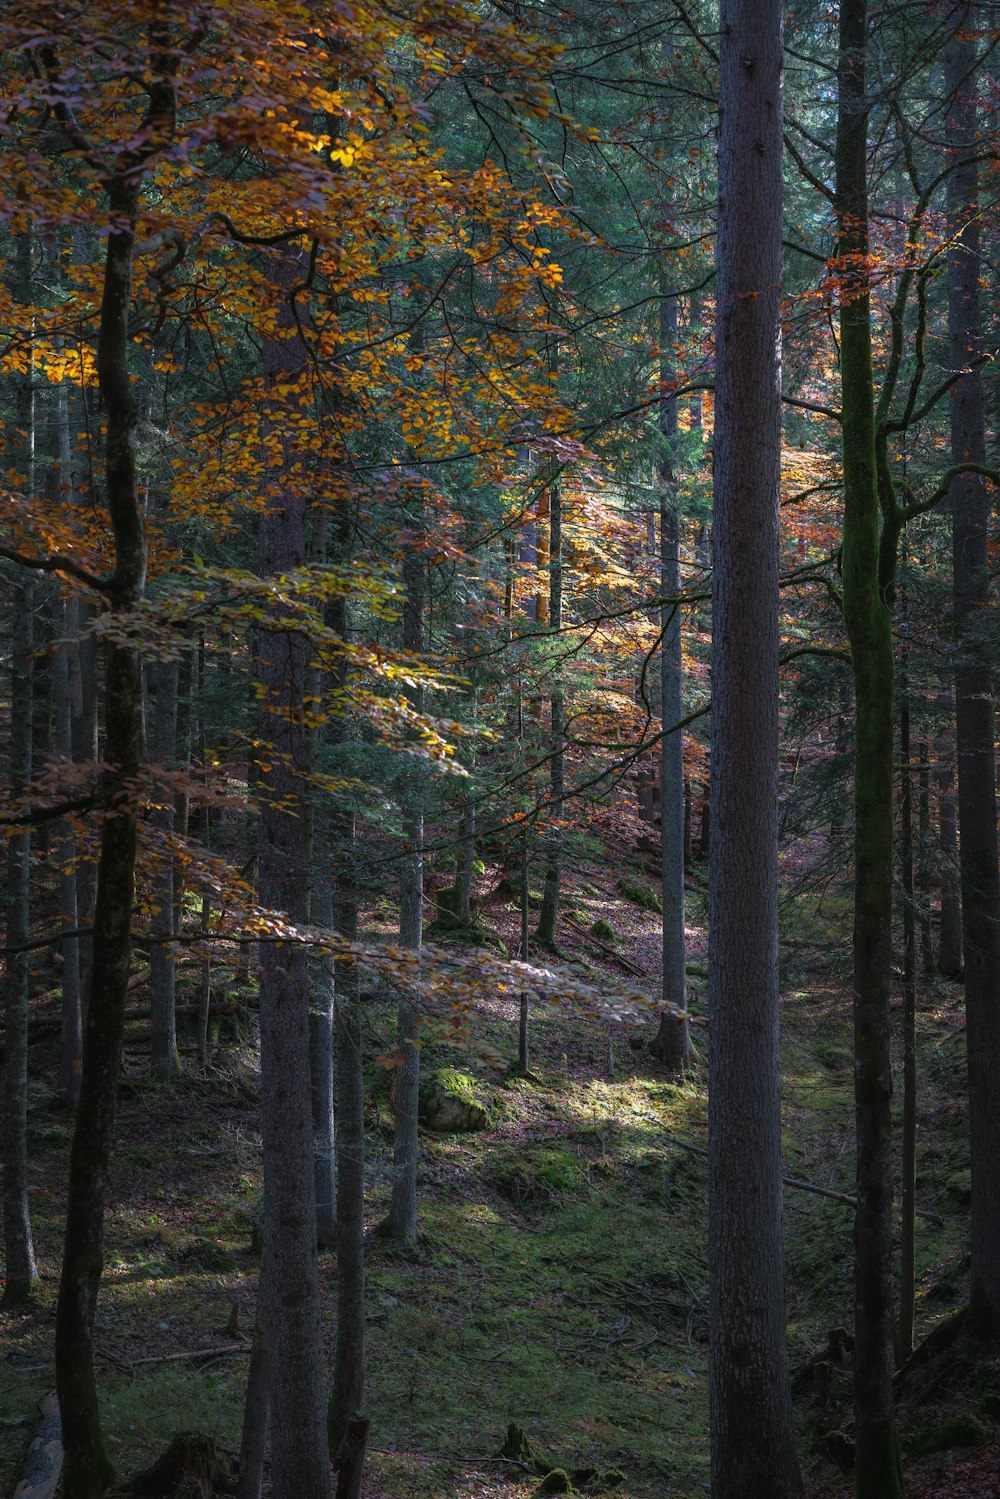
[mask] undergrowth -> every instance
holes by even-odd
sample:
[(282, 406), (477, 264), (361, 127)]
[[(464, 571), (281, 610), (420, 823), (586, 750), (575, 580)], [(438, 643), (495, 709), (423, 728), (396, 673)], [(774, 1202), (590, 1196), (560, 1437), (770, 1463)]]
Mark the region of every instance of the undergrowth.
[[(477, 1134), (422, 1137), (420, 1245), (405, 1257), (373, 1234), (369, 1254), (368, 1412), (373, 1420), (367, 1499), (525, 1499), (538, 1479), (496, 1456), (512, 1421), (568, 1469), (620, 1470), (625, 1499), (682, 1499), (703, 1494), (708, 1484), (706, 1161), (685, 1145), (704, 1146), (706, 1102), (704, 1072), (672, 1083), (621, 1025), (538, 1010), (531, 1020), (531, 1079), (508, 1078), (467, 1051), (456, 1062), (491, 1108), (489, 1129)], [(134, 1078), (121, 1097), (98, 1325), (99, 1368), (108, 1441), (122, 1477), (150, 1464), (177, 1429), (201, 1429), (231, 1449), (237, 1445), (257, 1274), (251, 1239), (260, 1193), (254, 1050), (247, 1045), (210, 1076), (186, 1076), (168, 1088)], [(788, 1174), (849, 1195), (853, 1182), (851, 1024), (847, 996), (800, 973), (784, 997), (784, 1142)], [(922, 1334), (945, 1320), (965, 1295), (960, 1180), (968, 1165), (961, 1108), (961, 1023), (949, 991), (921, 1010), (920, 1202), (943, 1213), (943, 1224), (921, 1221), (918, 1233), (918, 1309)], [(786, 1194), (789, 1327), (803, 1453), (813, 1492), (836, 1476), (825, 1443), (841, 1412), (818, 1402), (810, 1367), (837, 1327), (851, 1327), (851, 1214), (842, 1204), (791, 1188)], [(39, 1400), (53, 1384), (52, 1339), (68, 1130), (42, 1089), (32, 1091), (32, 1202), (43, 1289), (36, 1310), (0, 1323), (0, 1485), (8, 1491)], [(389, 1089), (381, 1087), (369, 1106), (368, 1221), (373, 1228), (387, 1208), (392, 1147)], [(484, 1054), (516, 1055), (517, 1002), (498, 996), (479, 1014), (476, 1041)], [(366, 1043), (370, 1056), (392, 1048), (392, 1003), (370, 1002)], [(322, 1256), (327, 1350), (332, 1355), (335, 1260)], [(927, 1412), (904, 1416), (909, 1447), (926, 1441)], [(43, 1045), (31, 1048), (35, 1076), (53, 1075), (55, 1054)], [(637, 917), (609, 898), (600, 907), (619, 930)]]

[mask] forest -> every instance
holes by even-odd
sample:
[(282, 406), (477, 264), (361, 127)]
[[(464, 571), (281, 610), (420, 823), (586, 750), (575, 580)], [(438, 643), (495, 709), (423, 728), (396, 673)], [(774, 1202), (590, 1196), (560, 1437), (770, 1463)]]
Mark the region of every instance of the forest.
[(1000, 929), (992, 583), (1000, 470), (1000, 12), (980, 0), (255, 0), (6, 0), (0, 8), (0, 825), (3, 831), (0, 1489), (16, 1499), (529, 1499), (553, 1493), (643, 1499), (953, 1499), (1000, 1494)]

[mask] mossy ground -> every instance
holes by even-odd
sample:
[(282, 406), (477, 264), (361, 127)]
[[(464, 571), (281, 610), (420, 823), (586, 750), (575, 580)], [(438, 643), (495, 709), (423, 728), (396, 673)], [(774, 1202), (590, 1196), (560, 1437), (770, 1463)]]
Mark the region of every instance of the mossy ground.
[[(475, 1047), (455, 1062), (493, 1103), (492, 1128), (480, 1135), (422, 1138), (421, 1240), (415, 1256), (399, 1256), (379, 1237), (370, 1238), (368, 1408), (373, 1423), (366, 1499), (527, 1499), (538, 1477), (495, 1459), (512, 1419), (565, 1467), (619, 1468), (626, 1476), (615, 1492), (633, 1499), (683, 1499), (704, 1494), (708, 1480), (705, 1161), (671, 1139), (704, 1143), (706, 1103), (703, 1071), (672, 1083), (618, 1024), (539, 1010), (531, 1020), (531, 1079), (516, 1079), (479, 1064)], [(260, 1190), (252, 1047), (213, 1074), (158, 1087), (136, 1078), (121, 1099), (99, 1317), (99, 1362), (108, 1440), (122, 1477), (150, 1464), (177, 1429), (201, 1429), (231, 1448), (237, 1443), (257, 1272), (250, 1236)], [(811, 975), (800, 957), (784, 998), (784, 1136), (788, 1173), (849, 1193), (853, 1181), (851, 1025), (847, 995)], [(921, 1222), (918, 1233), (920, 1330), (925, 1332), (962, 1302), (964, 1216), (949, 1182), (967, 1167), (961, 1099), (961, 1021), (953, 988), (925, 992), (921, 1015), (921, 1202), (948, 1215), (942, 1226)], [(0, 1320), (0, 1487), (6, 1493), (42, 1394), (53, 1385), (51, 1353), (67, 1143), (66, 1122), (37, 1085), (32, 1096), (32, 1199), (43, 1294), (32, 1314)], [(851, 1315), (851, 1213), (842, 1206), (801, 1192), (787, 1192), (789, 1323), (793, 1365), (803, 1365)], [(630, 953), (655, 951), (656, 919), (611, 893), (572, 893), (575, 908), (610, 916)], [(369, 1107), (369, 1222), (378, 1224), (388, 1201), (391, 1124), (384, 1095)], [(516, 1055), (517, 997), (499, 996), (477, 1015), (474, 1042), (508, 1061)], [(828, 1462), (814, 1451), (808, 1397), (797, 1412), (811, 1493), (845, 1491)], [(370, 1003), (366, 1042), (371, 1055), (392, 1050), (392, 1003)], [(334, 1258), (324, 1255), (325, 1330), (332, 1351)], [(54, 1074), (52, 1044), (31, 1048), (35, 1076)], [(230, 1322), (233, 1302), (241, 1308), (235, 1338)], [(913, 1415), (913, 1444), (927, 1417)]]

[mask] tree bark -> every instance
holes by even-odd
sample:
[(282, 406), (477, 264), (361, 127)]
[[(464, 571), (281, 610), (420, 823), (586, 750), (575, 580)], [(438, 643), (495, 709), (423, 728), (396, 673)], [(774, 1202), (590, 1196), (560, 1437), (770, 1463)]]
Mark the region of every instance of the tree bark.
[[(312, 1101), (310, 1092), (308, 956), (301, 943), (264, 943), (260, 959), (261, 1092), (264, 1189), (264, 1262), (267, 1268), (267, 1333), (271, 1412), (272, 1483), (275, 1499), (322, 1498), (331, 1494), (329, 1453), (323, 1406), (324, 1379), (313, 1167)], [(275, 616), (258, 635), (263, 713), (260, 737), (274, 748), (260, 771), (259, 887), (261, 903), (301, 922), (307, 918), (308, 878), (306, 851), (308, 740), (304, 719), (308, 658), (307, 641), (293, 613)], [(306, 499), (293, 437), (284, 433), (285, 450), (272, 475), (272, 492), (280, 495), (260, 521), (260, 569), (263, 577), (278, 576), (304, 565)], [(272, 386), (295, 379), (305, 359), (300, 337), (269, 341), (264, 348), (265, 375)], [(294, 258), (275, 269), (279, 327), (291, 328), (294, 317), (285, 290), (302, 269)], [(280, 421), (284, 397), (275, 393)]]
[[(63, 1491), (67, 1499), (99, 1499), (114, 1475), (100, 1423), (94, 1363), (94, 1321), (102, 1267), (105, 1196), (116, 1106), (124, 1016), (130, 967), (137, 810), (131, 797), (113, 800), (102, 823), (93, 919), (92, 956), (80, 1096), (70, 1158), (65, 1242), (56, 1317), (56, 1376), (65, 1451)], [(144, 596), (147, 552), (144, 514), (137, 487), (137, 402), (129, 370), (129, 323), (139, 196), (148, 157), (173, 134), (176, 58), (162, 23), (152, 22), (149, 29), (151, 80), (141, 148), (125, 149), (106, 185), (110, 213), (97, 350), (98, 377), (105, 416), (105, 488), (114, 546), (114, 568), (108, 588), (111, 608), (128, 610)], [(136, 777), (143, 755), (143, 714), (140, 655), (132, 644), (109, 642), (105, 649), (105, 780)]]
[(782, 8), (777, 0), (724, 0), (720, 14), (720, 110), (712, 678), (712, 852), (709, 875), (710, 982), (709, 1137), (709, 1305), (712, 1494), (718, 1499), (780, 1499), (803, 1494), (792, 1423), (785, 1326), (779, 1093), (777, 928), (778, 608), (778, 524), (781, 434), (780, 331), (782, 149)]
[[(996, 1124), (1000, 1114), (1000, 877), (998, 861), (991, 647), (983, 628), (989, 599), (988, 529), (990, 509), (983, 476), (969, 472), (955, 477), (951, 484), (956, 644), (955, 688), (965, 992), (968, 1033), (969, 1115), (972, 1190), (971, 1213), (970, 1328), (991, 1343), (1000, 1338), (1000, 1152), (996, 1147)], [(951, 444), (953, 464), (986, 462), (985, 423), (981, 372), (976, 366), (982, 355), (980, 280), (982, 273), (976, 152), (980, 147), (977, 116), (976, 5), (966, 2), (955, 10), (956, 28), (947, 52), (946, 79), (949, 148), (955, 168), (948, 177), (949, 250), (948, 261), (950, 357), (951, 370), (969, 370), (951, 389)]]
[(893, 577), (883, 577), (877, 468), (868, 261), (867, 140), (867, 0), (841, 0), (836, 159), (836, 204), (841, 285), (840, 325), (844, 483), (843, 568), (845, 621), (851, 649), (856, 705), (855, 805), (854, 1031), (858, 1206), (855, 1225), (855, 1367), (856, 1486), (859, 1499), (894, 1499), (902, 1494), (902, 1476), (895, 1422), (892, 1381), (894, 1350), (890, 1021), (893, 854), (893, 655), (888, 595)]

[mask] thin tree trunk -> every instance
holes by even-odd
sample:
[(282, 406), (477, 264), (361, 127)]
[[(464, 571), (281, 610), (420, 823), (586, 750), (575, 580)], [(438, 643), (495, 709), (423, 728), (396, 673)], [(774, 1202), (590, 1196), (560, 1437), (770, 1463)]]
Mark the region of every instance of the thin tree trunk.
[(262, 1257), (258, 1283), (253, 1332), (244, 1404), (236, 1495), (236, 1499), (261, 1499), (267, 1434), (270, 1411), (270, 1395), (268, 1379), (266, 1274)]
[[(961, 980), (963, 972), (962, 941), (962, 920), (959, 867), (957, 807), (954, 798), (954, 742), (950, 730), (937, 738), (935, 745), (937, 799), (941, 876), (937, 966), (941, 976), (954, 981)], [(954, 711), (952, 694), (947, 691), (939, 695), (937, 707), (951, 718)]]
[[(66, 937), (61, 945), (62, 1027), (59, 1085), (66, 1103), (74, 1108), (79, 1098), (83, 1043), (81, 942), (78, 937)], [(72, 661), (75, 654), (79, 672), (79, 611), (76, 599), (63, 595), (56, 607), (56, 648), (53, 661), (53, 696), (56, 755), (68, 762), (74, 759), (73, 728), (74, 698)], [(65, 931), (75, 932), (80, 925), (77, 845), (72, 823), (68, 818), (61, 825), (58, 842), (60, 915)], [(57, 388), (55, 410), (58, 504), (72, 506), (74, 498), (69, 423), (69, 398), (65, 382)]]
[[(8, 1308), (31, 1300), (37, 1288), (38, 1275), (33, 1246), (28, 1193), (27, 1127), (28, 1025), (30, 955), (22, 950), (6, 958), (4, 988), (5, 1043), (4, 1054), (3, 1207), (6, 1279), (2, 1305)], [(11, 652), (12, 663), (10, 776), (12, 797), (18, 798), (31, 777), (32, 747), (32, 634), (34, 587), (30, 574), (25, 574), (15, 594)], [(29, 940), (31, 832), (26, 826), (11, 837), (7, 849), (7, 944), (13, 947), (23, 946)]]
[[(5, 1046), (4, 1051), (3, 1148), (3, 1213), (6, 1277), (2, 1306), (11, 1307), (30, 1301), (37, 1288), (38, 1276), (31, 1229), (28, 1189), (27, 1134), (28, 1031), (30, 954), (16, 951), (6, 957), (4, 979)], [(23, 573), (12, 592), (10, 731), (10, 795), (16, 801), (31, 780), (33, 743), (33, 639), (34, 583), (30, 572)], [(31, 883), (31, 831), (28, 825), (14, 832), (7, 845), (6, 938), (8, 947), (23, 947), (29, 937)], [(16, 437), (12, 446), (25, 493), (31, 496), (35, 485), (36, 398), (33, 354), (29, 354), (27, 369), (16, 381)], [(15, 292), (20, 301), (31, 304), (33, 277), (33, 235), (24, 230), (17, 235), (15, 258)]]
[[(364, 1080), (359, 973), (356, 964), (339, 959), (336, 965), (335, 1056), (338, 1107), (336, 1136), (337, 1224), (336, 1337), (333, 1384), (328, 1407), (328, 1433), (332, 1461), (336, 1467), (352, 1421), (363, 1409), (366, 1367), (364, 1221), (365, 1128), (364, 1123)], [(359, 940), (355, 815), (348, 807), (335, 812), (332, 828), (335, 871), (333, 927), (351, 943)], [(338, 599), (329, 608), (329, 624), (345, 640), (349, 632), (346, 604)], [(342, 737), (345, 726), (336, 725)]]
[[(151, 819), (153, 826), (166, 836), (160, 863), (153, 878), (153, 913), (150, 924), (153, 941), (150, 948), (151, 1045), (150, 1071), (161, 1078), (175, 1075), (180, 1069), (180, 1059), (177, 1047), (175, 961), (168, 941), (174, 934), (174, 860), (167, 841), (173, 832), (175, 815), (174, 796), (171, 790), (160, 793), (161, 805)], [(153, 757), (164, 768), (173, 768), (176, 752), (179, 670), (178, 661), (159, 662), (154, 677), (156, 688), (153, 718)]]
[[(419, 1153), (418, 1132), (420, 1053), (417, 1041), (417, 1012), (411, 996), (403, 994), (397, 1009), (397, 1048), (402, 1059), (394, 1079), (394, 1155), (389, 1227), (393, 1239), (412, 1247), (417, 1241), (417, 1205), (416, 1182)], [(422, 765), (416, 763), (404, 772), (403, 811), (404, 850), (400, 878), (400, 944), (419, 952), (422, 944), (424, 840), (423, 797), (424, 793)], [(424, 554), (410, 546), (404, 559), (403, 648), (417, 656), (423, 649)], [(422, 695), (419, 689), (411, 694), (416, 710), (422, 709)]]
[[(955, 687), (965, 991), (968, 1033), (969, 1123), (972, 1185), (969, 1327), (989, 1342), (1000, 1340), (1000, 1155), (995, 1131), (1000, 1113), (1000, 876), (998, 865), (994, 714), (991, 673), (992, 646), (982, 625), (989, 598), (988, 538), (990, 507), (983, 476), (965, 472), (952, 480), (956, 680)], [(985, 464), (985, 424), (981, 372), (976, 365), (982, 354), (980, 302), (981, 253), (976, 152), (979, 148), (975, 34), (977, 6), (966, 2), (955, 13), (956, 28), (947, 53), (946, 82), (949, 145), (953, 160), (960, 163), (947, 179), (950, 247), (948, 259), (950, 368), (970, 371), (951, 388), (951, 446), (953, 463)]]
[(914, 862), (912, 817), (912, 769), (910, 761), (910, 705), (907, 654), (904, 644), (900, 666), (900, 749), (901, 769), (900, 826), (903, 930), (904, 940), (902, 984), (903, 1005), (902, 1026), (903, 1054), (900, 1293), (897, 1345), (897, 1357), (900, 1363), (908, 1358), (913, 1347), (915, 1287), (916, 1123), (916, 956)]
[[(557, 946), (559, 904), (562, 872), (563, 842), (561, 824), (563, 816), (565, 787), (565, 720), (564, 700), (558, 667), (554, 666), (550, 706), (550, 804), (547, 816), (548, 827), (542, 899), (536, 935), (539, 943), (551, 949)], [(555, 633), (553, 648), (557, 654), (561, 647), (559, 636), (563, 622), (562, 493), (557, 479), (548, 490), (549, 545), (548, 550), (549, 582), (549, 604), (546, 621)]]
[(929, 744), (921, 740), (916, 747), (918, 766), (918, 834), (916, 864), (916, 883), (918, 924), (920, 943), (921, 971), (925, 977), (934, 976), (935, 969), (929, 901), (930, 895), (930, 880), (928, 866), (930, 839)]
[(855, 818), (854, 1030), (858, 1205), (855, 1226), (855, 1365), (856, 1488), (859, 1499), (897, 1499), (902, 1493), (902, 1475), (895, 1421), (892, 1379), (894, 1357), (890, 1018), (893, 857), (893, 652), (888, 597), (893, 582), (883, 566), (886, 538), (880, 536), (868, 260), (867, 143), (867, 0), (841, 0), (836, 181), (839, 256), (843, 267), (840, 319), (844, 490), (843, 563), (845, 620), (851, 648), (856, 705)]
[[(459, 861), (456, 877), (456, 916), (460, 927), (468, 928), (472, 921), (472, 896), (476, 842), (476, 811), (474, 782), (471, 773), (464, 784), (459, 833)], [(475, 700), (473, 700), (473, 713), (475, 709)]]
[[(336, 975), (333, 957), (325, 953), (310, 959), (310, 1074), (313, 1132), (313, 1164), (316, 1204), (317, 1244), (320, 1249), (332, 1249), (336, 1243), (337, 1218), (334, 1109), (334, 1024)], [(313, 887), (309, 919), (321, 927), (332, 928), (334, 923), (333, 872), (324, 818), (319, 837), (314, 841)]]
[(691, 1048), (688, 1023), (678, 1015), (687, 1011), (684, 870), (684, 806), (683, 733), (675, 727), (682, 717), (682, 666), (680, 593), (679, 502), (675, 464), (678, 438), (678, 401), (672, 390), (676, 375), (673, 352), (678, 336), (678, 298), (668, 291), (665, 269), (661, 272), (660, 335), (661, 357), (660, 378), (665, 394), (660, 406), (660, 429), (666, 446), (660, 469), (660, 576), (662, 636), (660, 654), (661, 698), (661, 775), (662, 972), (661, 997), (665, 1007), (651, 1049), (671, 1072), (683, 1073), (690, 1061)]
[(797, 1499), (803, 1491), (794, 1439), (786, 1342), (782, 1231), (782, 1174), (779, 1099), (777, 879), (778, 669), (778, 525), (781, 445), (780, 334), (782, 147), (782, 8), (778, 0), (762, 0), (755, 6), (724, 0), (720, 10), (720, 119), (712, 652), (712, 822), (716, 833), (709, 871), (710, 988), (709, 1129), (709, 1295), (712, 1494), (718, 1499)]

